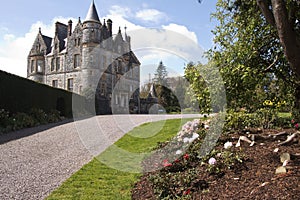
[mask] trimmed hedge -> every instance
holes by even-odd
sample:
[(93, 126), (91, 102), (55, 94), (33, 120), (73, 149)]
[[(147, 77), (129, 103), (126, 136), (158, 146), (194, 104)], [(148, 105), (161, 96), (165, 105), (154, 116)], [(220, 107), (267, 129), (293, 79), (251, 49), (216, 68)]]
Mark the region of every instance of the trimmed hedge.
[(9, 111), (10, 113), (14, 113), (21, 112), (28, 113), (32, 108), (41, 109), (47, 113), (53, 110), (58, 110), (61, 115), (68, 117), (72, 117), (72, 96), (75, 98), (79, 98), (80, 101), (85, 102), (85, 97), (78, 95), (72, 95), (74, 94), (65, 90), (54, 88), (47, 85), (38, 83), (0, 70), (0, 108)]

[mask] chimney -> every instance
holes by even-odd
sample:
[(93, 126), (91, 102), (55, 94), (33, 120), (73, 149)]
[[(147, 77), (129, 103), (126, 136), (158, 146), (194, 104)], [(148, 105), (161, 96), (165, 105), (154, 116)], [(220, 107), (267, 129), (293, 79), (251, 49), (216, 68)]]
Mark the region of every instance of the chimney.
[(112, 20), (110, 19), (107, 20), (107, 25), (109, 32), (109, 36), (112, 37)]
[(72, 34), (72, 20), (69, 20), (68, 23), (68, 36), (71, 36)]

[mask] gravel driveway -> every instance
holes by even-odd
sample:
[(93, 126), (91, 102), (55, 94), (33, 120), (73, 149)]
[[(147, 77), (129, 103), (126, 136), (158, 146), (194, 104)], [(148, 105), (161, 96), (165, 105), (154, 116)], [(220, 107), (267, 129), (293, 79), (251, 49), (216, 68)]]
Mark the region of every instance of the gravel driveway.
[[(0, 199), (43, 199), (46, 197), (65, 180), (87, 163), (96, 155), (100, 153), (134, 127), (146, 122), (155, 121), (172, 118), (180, 118), (195, 117), (200, 115), (104, 115), (74, 122), (64, 122), (27, 129), (0, 136)], [(97, 138), (100, 131), (107, 138), (100, 143)], [(90, 137), (90, 142), (85, 139)]]

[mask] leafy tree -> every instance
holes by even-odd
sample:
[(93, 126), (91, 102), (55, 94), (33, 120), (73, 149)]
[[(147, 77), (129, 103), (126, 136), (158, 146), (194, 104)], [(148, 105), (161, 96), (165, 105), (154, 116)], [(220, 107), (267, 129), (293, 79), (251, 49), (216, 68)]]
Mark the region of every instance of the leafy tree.
[[(274, 90), (268, 90), (271, 84), (275, 85), (279, 88), (275, 91), (280, 93), (280, 98), (276, 98), (276, 101), (281, 101), (290, 96), (289, 94), (293, 93), (294, 83), (295, 77), (292, 69), (286, 59), (275, 29), (267, 23), (260, 11), (258, 6), (255, 0), (246, 1), (236, 0), (219, 0), (217, 3), (217, 11), (211, 15), (218, 20), (219, 24), (213, 31), (215, 36), (214, 41), (216, 46), (209, 51), (209, 55), (218, 67), (223, 77), (226, 89), (229, 107), (236, 108), (246, 107), (249, 111), (254, 111), (262, 106), (264, 101), (269, 98), (276, 95)], [(275, 98), (269, 100), (275, 100)]]
[(205, 65), (199, 63), (196, 65), (190, 62), (185, 69), (185, 77), (190, 84), (190, 86), (187, 92), (187, 96), (191, 96), (192, 103), (195, 105), (198, 105), (201, 113), (207, 113), (223, 111), (226, 106), (226, 98), (225, 89), (223, 86), (223, 81), (219, 74), (218, 70), (212, 62)]
[[(218, 11), (213, 15), (221, 22), (219, 27), (216, 28), (215, 32), (220, 32), (220, 27), (225, 28), (224, 35), (229, 37), (225, 38), (222, 43), (220, 37), (216, 41), (224, 50), (230, 48), (230, 34), (233, 37), (245, 31), (252, 30), (249, 35), (257, 41), (260, 39), (262, 45), (257, 46), (254, 41), (252, 46), (260, 48), (252, 49), (264, 60), (259, 60), (259, 64), (265, 64), (262, 71), (263, 77), (270, 76), (265, 72), (274, 73), (280, 82), (285, 81), (285, 84), (279, 83), (280, 86), (287, 87), (285, 91), (286, 95), (294, 94), (293, 98), (295, 101), (294, 106), (296, 117), (300, 119), (300, 54), (300, 0), (252, 0), (248, 1), (238, 0), (219, 0), (217, 4)], [(234, 44), (237, 40), (241, 44), (244, 42), (238, 37), (239, 39), (231, 38)], [(235, 22), (237, 26), (232, 26)], [(251, 33), (255, 33), (254, 38)], [(245, 45), (248, 41), (250, 40), (245, 40)], [(220, 13), (224, 11), (223, 16)], [(225, 26), (229, 24), (230, 28)], [(265, 32), (267, 28), (269, 32)], [(261, 32), (264, 28), (265, 31)], [(197, 1), (200, 3), (203, 1)], [(267, 45), (268, 41), (270, 45)]]

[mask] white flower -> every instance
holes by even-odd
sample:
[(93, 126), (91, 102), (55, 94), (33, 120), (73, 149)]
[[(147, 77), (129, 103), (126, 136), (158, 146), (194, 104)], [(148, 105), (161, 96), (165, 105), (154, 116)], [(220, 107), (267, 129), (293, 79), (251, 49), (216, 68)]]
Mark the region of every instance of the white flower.
[(228, 141), (224, 144), (224, 148), (227, 149), (231, 148), (233, 145), (233, 143)]
[(175, 154), (178, 155), (182, 154), (182, 151), (181, 150), (177, 150)]
[(212, 158), (209, 159), (208, 163), (211, 165), (215, 165), (217, 161), (216, 160), (216, 159), (212, 157)]
[(189, 143), (191, 143), (196, 139), (193, 138), (189, 138)]
[(184, 139), (183, 137), (183, 142), (185, 143), (189, 142), (190, 138), (185, 137)]
[(195, 133), (194, 132), (192, 138), (197, 139), (199, 136), (199, 134)]
[(206, 125), (205, 123), (204, 127), (205, 129), (209, 129), (209, 125)]

